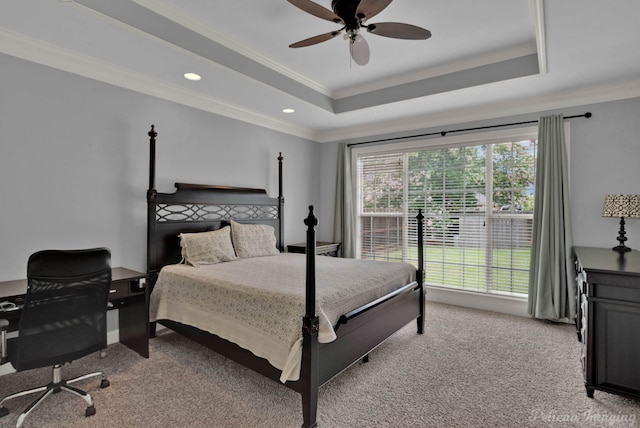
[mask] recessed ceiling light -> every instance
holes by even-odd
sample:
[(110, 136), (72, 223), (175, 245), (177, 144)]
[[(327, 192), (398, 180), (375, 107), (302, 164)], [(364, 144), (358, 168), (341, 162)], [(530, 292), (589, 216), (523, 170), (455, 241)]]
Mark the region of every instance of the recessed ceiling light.
[(295, 112), (296, 111), (292, 108), (286, 108), (282, 109), (282, 112), (285, 113), (290, 114)]
[(195, 73), (194, 73), (189, 72), (184, 74), (184, 77), (189, 80), (196, 81), (197, 81), (201, 80), (201, 76)]

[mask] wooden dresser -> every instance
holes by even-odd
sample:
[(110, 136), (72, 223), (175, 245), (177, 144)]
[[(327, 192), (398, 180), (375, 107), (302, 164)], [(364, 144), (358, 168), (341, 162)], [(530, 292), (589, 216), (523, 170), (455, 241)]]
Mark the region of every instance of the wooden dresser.
[(622, 254), (616, 252), (608, 248), (575, 247), (574, 252), (578, 286), (578, 314), (576, 324), (578, 337), (582, 343), (581, 359), (587, 396), (593, 397), (595, 389), (613, 393), (640, 398), (640, 251), (635, 250)]

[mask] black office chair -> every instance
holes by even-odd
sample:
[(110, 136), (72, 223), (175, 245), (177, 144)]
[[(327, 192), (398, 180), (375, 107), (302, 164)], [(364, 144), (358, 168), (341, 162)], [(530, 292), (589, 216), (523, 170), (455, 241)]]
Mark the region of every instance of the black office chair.
[(86, 417), (94, 415), (96, 411), (91, 396), (87, 393), (68, 384), (96, 376), (102, 376), (101, 389), (110, 385), (103, 372), (92, 373), (69, 380), (62, 379), (62, 365), (92, 353), (105, 349), (107, 345), (106, 313), (111, 282), (110, 250), (104, 248), (84, 250), (47, 250), (34, 253), (29, 259), (27, 268), (28, 288), (18, 327), (18, 337), (9, 339), (3, 348), (16, 371), (53, 366), (53, 380), (48, 385), (9, 395), (0, 401), (0, 417), (8, 415), (9, 411), (4, 405), (7, 400), (33, 393), (44, 391), (42, 395), (26, 408), (18, 419), (16, 426), (20, 427), (29, 413), (53, 392), (68, 391), (83, 398), (87, 402)]

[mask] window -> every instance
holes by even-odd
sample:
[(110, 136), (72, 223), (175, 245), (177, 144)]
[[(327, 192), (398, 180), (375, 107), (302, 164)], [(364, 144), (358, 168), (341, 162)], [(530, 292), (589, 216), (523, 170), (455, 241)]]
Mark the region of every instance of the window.
[(364, 259), (417, 262), (417, 232), (414, 218), (420, 208), (424, 215), (425, 284), (495, 294), (519, 296), (527, 295), (534, 205), (535, 161), (537, 152), (536, 129), (522, 129), (443, 139), (446, 143), (436, 147), (427, 145), (430, 141), (403, 145), (354, 148), (355, 175), (358, 220), (357, 255)]

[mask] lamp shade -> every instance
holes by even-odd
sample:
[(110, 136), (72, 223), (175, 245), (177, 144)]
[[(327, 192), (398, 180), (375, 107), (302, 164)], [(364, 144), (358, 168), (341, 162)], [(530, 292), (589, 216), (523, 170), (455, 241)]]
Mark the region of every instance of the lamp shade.
[(613, 217), (636, 218), (640, 218), (640, 195), (607, 195), (604, 202), (602, 214), (603, 217)]

